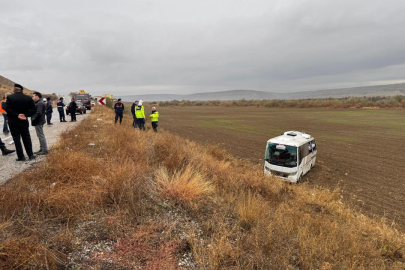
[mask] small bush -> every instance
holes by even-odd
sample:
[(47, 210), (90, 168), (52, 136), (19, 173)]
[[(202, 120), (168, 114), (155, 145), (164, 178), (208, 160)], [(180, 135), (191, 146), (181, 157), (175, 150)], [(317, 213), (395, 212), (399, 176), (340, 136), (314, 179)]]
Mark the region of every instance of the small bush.
[(162, 167), (156, 171), (155, 175), (155, 179), (157, 187), (157, 190), (161, 196), (174, 200), (177, 202), (190, 204), (195, 203), (202, 199), (206, 196), (212, 193), (214, 190), (211, 184), (199, 173), (195, 171), (189, 166), (181, 171), (177, 171), (170, 175), (166, 169)]

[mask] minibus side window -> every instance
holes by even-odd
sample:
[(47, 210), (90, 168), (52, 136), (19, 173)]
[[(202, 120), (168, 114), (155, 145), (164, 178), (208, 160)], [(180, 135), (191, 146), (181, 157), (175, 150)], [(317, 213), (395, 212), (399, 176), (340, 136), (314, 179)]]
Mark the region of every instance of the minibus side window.
[(316, 151), (317, 148), (315, 140), (314, 140), (311, 142), (312, 146), (312, 150), (315, 151)]
[(309, 153), (308, 145), (306, 144), (305, 144), (299, 147), (299, 160), (300, 160), (299, 164), (301, 164), (302, 161)]

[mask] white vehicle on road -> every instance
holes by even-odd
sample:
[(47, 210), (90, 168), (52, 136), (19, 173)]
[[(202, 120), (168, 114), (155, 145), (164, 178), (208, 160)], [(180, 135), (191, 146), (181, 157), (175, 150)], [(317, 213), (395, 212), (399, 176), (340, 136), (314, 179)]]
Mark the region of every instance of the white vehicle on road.
[(316, 159), (317, 147), (315, 140), (311, 135), (296, 131), (289, 131), (279, 136), (271, 139), (267, 141), (264, 165), (264, 170), (265, 174), (282, 178), (292, 183), (295, 183), (301, 180), (304, 175), (310, 171), (315, 164)]

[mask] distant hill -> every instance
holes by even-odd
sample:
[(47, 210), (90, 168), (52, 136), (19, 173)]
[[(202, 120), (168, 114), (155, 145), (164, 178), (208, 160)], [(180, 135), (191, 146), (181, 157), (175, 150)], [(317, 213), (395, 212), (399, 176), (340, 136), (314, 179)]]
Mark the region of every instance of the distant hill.
[[(0, 87), (9, 89), (13, 89), (13, 87), (15, 83), (15, 82), (0, 75)], [(24, 90), (29, 90), (28, 88), (24, 88)]]
[(15, 82), (13, 82), (10, 80), (0, 75), (0, 87), (9, 88), (7, 87), (12, 87), (14, 83)]
[[(11, 92), (13, 91), (13, 87), (15, 82), (4, 77), (0, 75), (0, 100), (6, 92)], [(33, 92), (24, 87), (24, 93), (29, 94), (30, 94)]]
[(326, 98), (333, 97), (331, 98), (374, 96), (388, 96), (405, 95), (405, 83), (397, 84), (359, 87), (326, 90), (306, 91), (287, 93), (268, 92), (252, 90), (233, 90), (216, 92), (198, 93), (186, 95), (162, 94), (140, 95), (136, 95), (120, 96), (125, 101), (133, 101), (137, 100), (154, 101), (185, 100), (232, 100), (249, 99), (247, 100), (256, 99), (298, 99), (321, 98)]
[[(5, 93), (9, 92), (13, 93), (13, 90), (15, 82), (0, 75), (0, 100), (2, 99)], [(42, 94), (44, 98), (49, 97), (51, 97), (51, 100), (56, 100), (57, 98), (57, 96), (52, 94), (48, 94), (42, 93)], [(31, 95), (36, 90), (29, 90), (29, 89), (24, 87), (24, 85), (23, 84), (24, 90), (24, 94)]]

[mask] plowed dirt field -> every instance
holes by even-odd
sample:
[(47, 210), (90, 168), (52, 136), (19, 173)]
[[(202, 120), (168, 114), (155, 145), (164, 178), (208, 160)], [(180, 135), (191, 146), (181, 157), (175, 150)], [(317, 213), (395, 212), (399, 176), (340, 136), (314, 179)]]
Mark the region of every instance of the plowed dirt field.
[(367, 215), (379, 218), (384, 217), (396, 222), (401, 230), (405, 229), (405, 110), (366, 110), (352, 109), (348, 110), (334, 109), (281, 109), (246, 107), (159, 107), (160, 117), (159, 126), (164, 129), (188, 139), (204, 143), (217, 145), (237, 157), (251, 161), (254, 165), (251, 169), (260, 170), (263, 163), (264, 149), (267, 140), (289, 130), (305, 131), (310, 134), (316, 139), (318, 146), (317, 164), (305, 178), (304, 184), (311, 185), (318, 185), (332, 189), (341, 188), (345, 201), (354, 206)]

